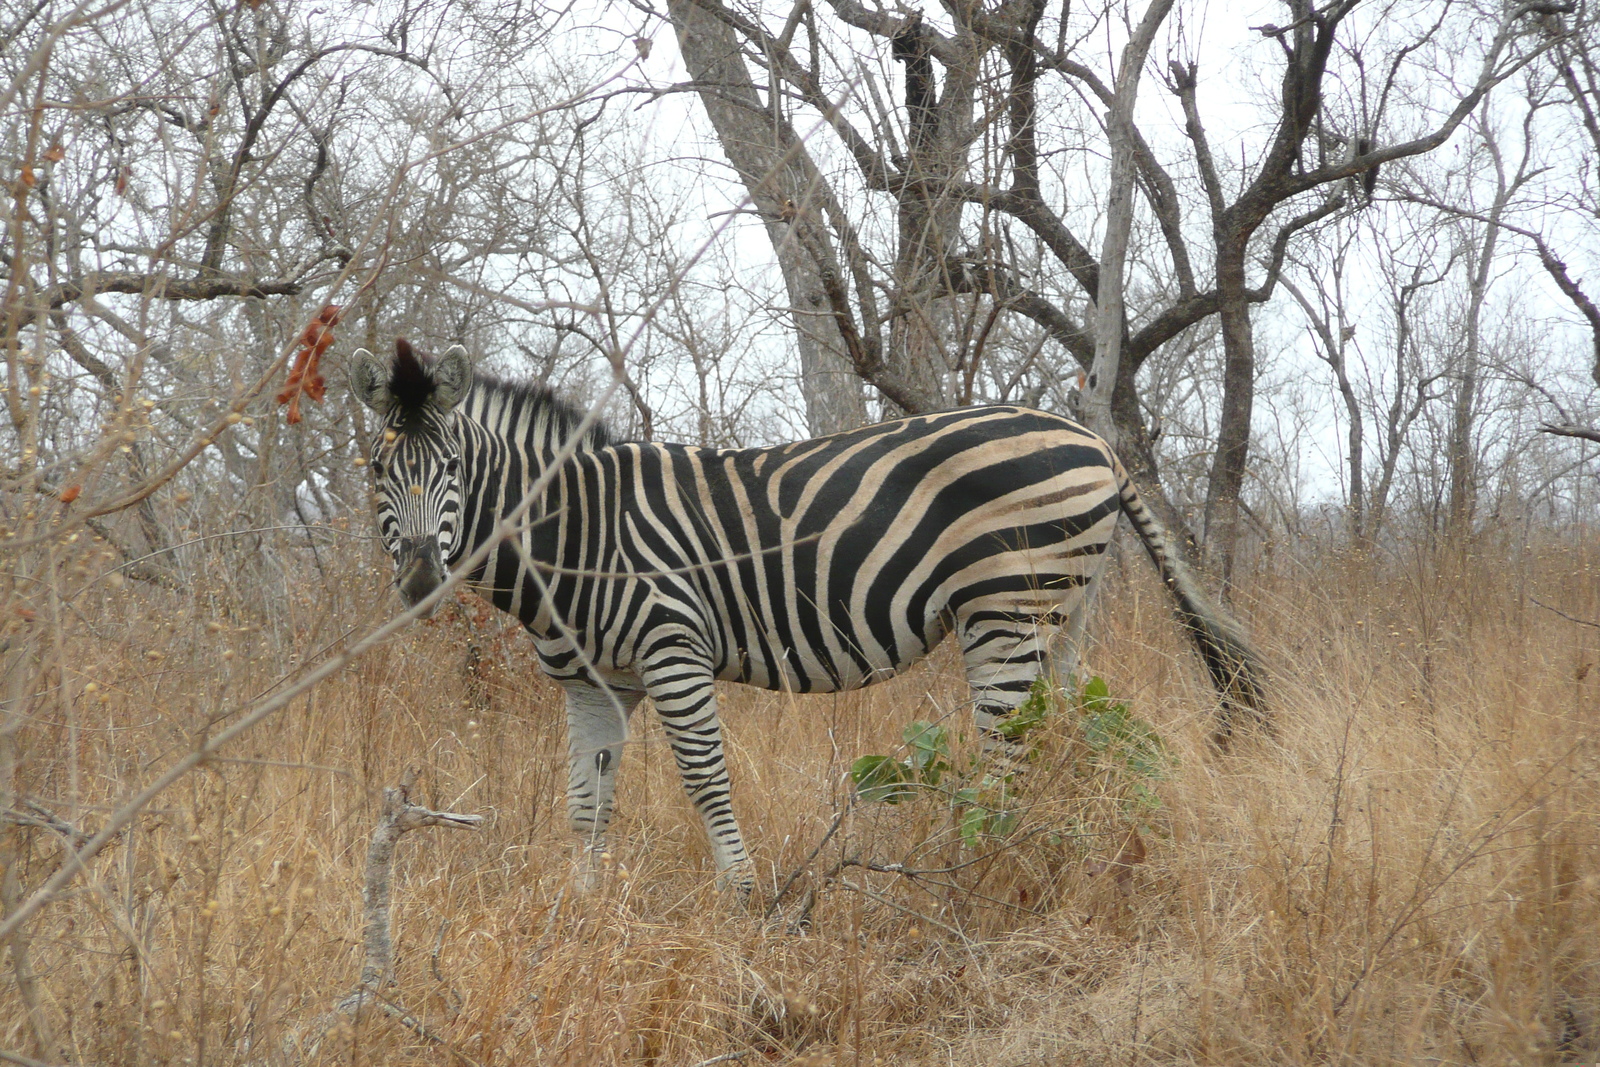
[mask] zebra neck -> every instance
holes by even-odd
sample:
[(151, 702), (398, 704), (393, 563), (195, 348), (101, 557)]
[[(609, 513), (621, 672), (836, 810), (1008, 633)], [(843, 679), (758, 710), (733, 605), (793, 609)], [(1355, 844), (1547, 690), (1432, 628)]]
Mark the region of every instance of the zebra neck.
[(592, 425), (580, 435), (578, 431), (583, 421), (583, 413), (540, 387), (501, 383), (492, 379), (479, 378), (464, 405), (464, 422), (468, 424), (467, 430), (487, 443), (497, 443), (518, 460), (525, 471), (531, 471), (530, 484), (565, 451), (590, 449), (609, 442), (610, 434), (601, 423)]
[[(521, 554), (512, 545), (491, 553), (467, 580), (530, 626), (533, 621), (522, 596), (500, 586), (523, 585), (521, 553), (531, 552), (537, 560), (543, 540), (528, 526), (560, 510), (561, 489), (557, 481), (544, 479), (551, 466), (567, 451), (582, 416), (545, 394), (482, 381), (470, 396), (457, 425), (463, 472), (463, 533), (452, 563), (471, 555), (493, 536), (501, 520), (519, 512)], [(588, 431), (578, 442), (578, 451), (588, 450), (606, 438), (602, 429)], [(548, 483), (541, 489), (542, 500), (521, 507), (542, 479)]]

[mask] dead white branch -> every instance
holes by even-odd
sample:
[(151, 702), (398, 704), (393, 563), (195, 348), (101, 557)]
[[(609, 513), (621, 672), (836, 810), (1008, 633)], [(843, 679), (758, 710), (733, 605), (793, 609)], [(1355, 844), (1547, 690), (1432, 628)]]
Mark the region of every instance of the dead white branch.
[(411, 830), (435, 826), (476, 830), (483, 822), (482, 816), (435, 811), (413, 804), (408, 796), (417, 775), (414, 769), (407, 772), (400, 784), (385, 790), (382, 816), (373, 834), (368, 853), (363, 894), (365, 927), (365, 956), (359, 988), (342, 1002), (337, 1010), (344, 1012), (355, 1010), (372, 994), (389, 982), (392, 973), (393, 949), (390, 927), (392, 896), (391, 884), (395, 849), (400, 837)]
[(392, 980), (394, 950), (391, 929), (393, 869), (396, 847), (403, 834), (421, 828), (438, 826), (461, 829), (478, 829), (484, 817), (432, 810), (413, 803), (409, 797), (418, 771), (409, 769), (398, 785), (384, 790), (382, 812), (369, 844), (363, 889), (365, 957), (358, 986), (335, 1006), (333, 1012), (320, 1016), (298, 1044), (301, 1060), (312, 1060), (328, 1032), (340, 1026), (345, 1016), (359, 1016), (368, 1005), (394, 1018), (424, 1038), (443, 1047), (471, 1067), (477, 1067), (476, 1062), (426, 1027), (418, 1018), (381, 992)]
[(1569, 423), (1546, 423), (1540, 425), (1539, 432), (1560, 436), (1577, 438), (1591, 441), (1600, 442), (1600, 429)]

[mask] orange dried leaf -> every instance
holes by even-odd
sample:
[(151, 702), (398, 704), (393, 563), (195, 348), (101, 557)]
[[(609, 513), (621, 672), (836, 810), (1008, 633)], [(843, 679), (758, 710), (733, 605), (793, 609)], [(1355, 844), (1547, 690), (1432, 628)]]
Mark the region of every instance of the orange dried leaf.
[(298, 341), (300, 347), (294, 358), (285, 387), (276, 397), (277, 403), (290, 405), (285, 420), (292, 425), (302, 420), (298, 401), (302, 395), (320, 403), (325, 395), (325, 381), (318, 369), (321, 355), (334, 341), (333, 328), (340, 320), (341, 310), (337, 305), (330, 304), (323, 307), (302, 333)]
[(74, 484), (62, 490), (59, 495), (61, 502), (70, 504), (80, 496), (82, 491), (82, 484)]
[(1133, 866), (1145, 863), (1146, 849), (1137, 829), (1131, 829), (1114, 864), (1116, 882), (1120, 891), (1125, 895), (1131, 895), (1133, 891)]
[(1146, 861), (1146, 847), (1137, 829), (1130, 829), (1127, 837), (1117, 858), (1116, 863), (1126, 867), (1130, 867), (1142, 864)]
[(21, 180), (24, 186), (31, 188), (36, 184), (36, 179), (34, 170), (31, 165), (24, 165), (21, 169)]
[(49, 149), (44, 152), (43, 158), (51, 162), (60, 162), (64, 157), (64, 147), (58, 142), (51, 145)]

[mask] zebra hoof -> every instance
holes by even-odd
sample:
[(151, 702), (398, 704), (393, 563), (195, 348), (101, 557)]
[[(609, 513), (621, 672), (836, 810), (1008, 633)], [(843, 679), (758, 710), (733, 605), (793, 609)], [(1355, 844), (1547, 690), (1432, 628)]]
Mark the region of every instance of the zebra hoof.
[(743, 903), (748, 904), (754, 900), (755, 894), (754, 876), (749, 861), (745, 860), (730, 866), (719, 873), (717, 880), (717, 888), (724, 894)]

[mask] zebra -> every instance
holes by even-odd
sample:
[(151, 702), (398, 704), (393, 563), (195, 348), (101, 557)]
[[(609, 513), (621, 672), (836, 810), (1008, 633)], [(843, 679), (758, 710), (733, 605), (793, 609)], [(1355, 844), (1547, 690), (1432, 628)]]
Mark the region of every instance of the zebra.
[[(1000, 727), (1046, 670), (1064, 680), (1074, 669), (1090, 596), (1121, 513), (1131, 519), (1224, 701), (1217, 734), (1226, 738), (1234, 711), (1265, 716), (1259, 669), (1241, 627), (1205, 596), (1105, 441), (1066, 417), (1017, 406), (971, 407), (911, 417), (776, 447), (726, 449), (621, 441), (543, 387), (478, 374), (459, 344), (433, 360), (399, 339), (392, 361), (358, 349), (348, 373), (354, 395), (380, 418), (369, 450), (378, 521), (403, 603), (415, 606), (492, 536), (501, 518), (526, 505), (527, 516), (463, 580), (530, 631), (542, 670), (564, 689), (568, 729), (567, 817), (589, 869), (604, 849), (629, 716), (646, 695), (652, 699), (688, 795), (704, 825), (722, 884), (750, 892), (753, 868), (733, 810), (714, 683), (718, 678), (804, 694), (863, 687), (909, 668), (952, 632), (960, 645), (977, 724), (992, 746), (1005, 744)], [(1051, 636), (1063, 628), (1067, 641), (1053, 652)]]

